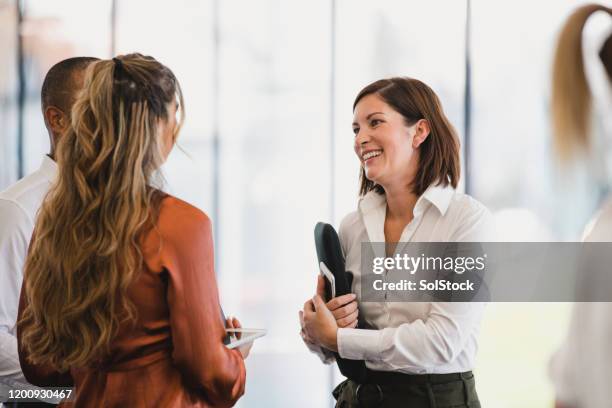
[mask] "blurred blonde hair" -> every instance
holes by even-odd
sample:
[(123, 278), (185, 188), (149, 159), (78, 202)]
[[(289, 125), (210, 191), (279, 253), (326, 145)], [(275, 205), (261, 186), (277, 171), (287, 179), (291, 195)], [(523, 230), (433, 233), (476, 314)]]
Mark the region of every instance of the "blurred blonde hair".
[(125, 293), (143, 262), (138, 240), (143, 232), (154, 226), (162, 194), (151, 186), (153, 175), (162, 163), (162, 143), (159, 123), (169, 119), (168, 104), (180, 102), (181, 116), (174, 131), (175, 140), (183, 120), (183, 105), (180, 87), (173, 73), (153, 58), (136, 53), (109, 60), (96, 61), (88, 67), (84, 87), (73, 107), (71, 128), (60, 140), (57, 151), (58, 175), (39, 212), (34, 235), (25, 265), (24, 281), (28, 302), (19, 325), (23, 332), (23, 344), (34, 364), (46, 364), (63, 371), (75, 366), (83, 366), (105, 356), (120, 323), (135, 318), (135, 310)]
[[(568, 160), (576, 150), (584, 150), (589, 147), (590, 118), (591, 108), (591, 95), (585, 74), (583, 59), (582, 33), (587, 20), (595, 11), (604, 11), (612, 15), (612, 9), (602, 5), (590, 4), (578, 8), (569, 16), (560, 33), (554, 58), (552, 79), (552, 125), (554, 137), (554, 146), (560, 157), (564, 161)], [(605, 43), (600, 55), (609, 76), (612, 69), (612, 63), (610, 59), (611, 35)]]

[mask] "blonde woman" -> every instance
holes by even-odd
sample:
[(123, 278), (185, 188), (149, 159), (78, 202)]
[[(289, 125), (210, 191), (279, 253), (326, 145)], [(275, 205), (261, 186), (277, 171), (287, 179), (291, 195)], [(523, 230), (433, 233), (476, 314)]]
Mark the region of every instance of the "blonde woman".
[(32, 383), (41, 386), (75, 386), (75, 400), (63, 406), (90, 407), (189, 407), (232, 406), (244, 392), (245, 376), (244, 358), (249, 351), (228, 350), (223, 343), (225, 332), (220, 310), (214, 271), (211, 225), (207, 216), (196, 208), (153, 187), (155, 174), (172, 149), (182, 121), (183, 103), (179, 84), (171, 71), (151, 57), (133, 54), (94, 63), (88, 68), (84, 88), (73, 108), (71, 129), (61, 138), (57, 151), (58, 176), (40, 211), (25, 268), (19, 311), (18, 338), (20, 359), (25, 377)]
[[(553, 70), (552, 119), (557, 152), (562, 159), (572, 159), (576, 152), (584, 153), (589, 160), (596, 160), (601, 153), (595, 149), (597, 133), (593, 124), (599, 122), (602, 135), (607, 138), (612, 136), (612, 35), (612, 20), (598, 50), (598, 59), (603, 67), (602, 73), (607, 89), (600, 93), (601, 99), (597, 100), (591, 93), (583, 59), (582, 35), (585, 24), (594, 13), (599, 12), (608, 17), (612, 17), (612, 8), (596, 4), (591, 4), (576, 9), (568, 19), (561, 31), (556, 51)], [(561, 348), (553, 357), (550, 368), (557, 396), (557, 408), (610, 408), (612, 397), (610, 379), (612, 375), (612, 303), (581, 302), (574, 305), (568, 334)], [(612, 200), (608, 200), (585, 233), (585, 240), (593, 242), (612, 242)]]

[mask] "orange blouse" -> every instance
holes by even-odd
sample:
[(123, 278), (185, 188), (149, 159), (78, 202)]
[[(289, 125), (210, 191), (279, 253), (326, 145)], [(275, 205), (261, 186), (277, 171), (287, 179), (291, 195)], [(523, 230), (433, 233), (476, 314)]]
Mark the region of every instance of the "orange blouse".
[[(47, 368), (30, 364), (21, 344), (21, 331), (18, 327), (19, 355), (22, 368), (27, 381), (39, 386), (75, 386), (74, 401), (62, 403), (61, 407), (224, 407), (233, 406), (244, 392), (246, 372), (240, 351), (227, 349), (222, 342), (225, 334), (220, 308), (214, 269), (211, 222), (203, 212), (176, 198), (167, 195), (162, 201), (157, 227), (144, 236), (141, 245), (145, 263), (142, 271), (133, 282), (128, 295), (138, 311), (136, 324), (124, 324), (111, 344), (111, 355), (103, 361), (83, 368), (74, 368), (63, 374)], [(20, 319), (26, 300), (23, 284), (19, 310)]]

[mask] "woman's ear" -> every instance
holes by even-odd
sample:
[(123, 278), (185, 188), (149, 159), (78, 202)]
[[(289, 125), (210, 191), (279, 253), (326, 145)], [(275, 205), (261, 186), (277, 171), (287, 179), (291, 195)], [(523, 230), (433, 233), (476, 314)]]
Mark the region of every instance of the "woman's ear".
[(415, 134), (413, 138), (412, 145), (413, 148), (416, 149), (426, 140), (430, 133), (430, 129), (429, 122), (425, 119), (420, 119), (415, 125)]

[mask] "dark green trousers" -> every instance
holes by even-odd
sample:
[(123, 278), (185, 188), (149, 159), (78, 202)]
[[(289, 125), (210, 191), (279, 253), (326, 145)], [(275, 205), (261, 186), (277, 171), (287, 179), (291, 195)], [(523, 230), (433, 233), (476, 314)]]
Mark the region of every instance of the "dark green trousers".
[(438, 381), (436, 375), (422, 376), (433, 379), (429, 381), (420, 381), (416, 382), (408, 381), (401, 383), (395, 382), (391, 384), (359, 384), (351, 380), (346, 380), (338, 385), (333, 392), (333, 396), (337, 399), (336, 408), (452, 408), (481, 408), (475, 388), (475, 382), (473, 374), (468, 374), (462, 374), (460, 379), (449, 381)]

